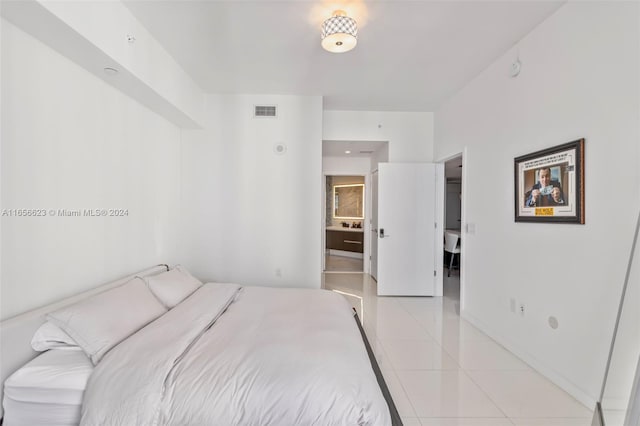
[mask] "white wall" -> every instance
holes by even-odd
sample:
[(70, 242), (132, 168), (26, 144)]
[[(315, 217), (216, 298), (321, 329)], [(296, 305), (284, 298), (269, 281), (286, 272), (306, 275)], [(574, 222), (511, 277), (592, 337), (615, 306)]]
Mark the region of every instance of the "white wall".
[[(183, 184), (182, 215), (184, 219), (183, 247), (181, 251), (184, 261), (195, 274), (214, 281), (230, 281), (248, 285), (319, 287), (321, 270), (321, 245), (323, 180), (322, 175), (322, 99), (318, 97), (264, 95), (208, 96), (205, 130), (183, 131)], [(260, 104), (278, 105), (278, 118), (253, 118), (253, 107)], [(285, 155), (276, 155), (273, 147), (279, 143), (288, 147)]]
[[(561, 8), (440, 108), (435, 115), (435, 159), (444, 159), (467, 148), (465, 159), (465, 196), (466, 221), (476, 226), (476, 232), (465, 236), (464, 264), (466, 281), (462, 290), (462, 314), (590, 407), (599, 393), (639, 203), (639, 54), (638, 5), (634, 3), (610, 2), (569, 2)], [(514, 223), (513, 159), (518, 156), (577, 139), (586, 138), (586, 225)], [(509, 303), (512, 297), (525, 304), (526, 315), (522, 317), (510, 312)], [(509, 78), (510, 65), (519, 52), (523, 70), (517, 78)], [(560, 327), (553, 331), (546, 322), (551, 315), (558, 317)]]
[(427, 112), (391, 112), (369, 111), (325, 111), (323, 119), (323, 140), (388, 141), (388, 162), (425, 162), (432, 161), (433, 155), (433, 113)]
[(389, 144), (385, 143), (372, 154), (371, 159), (371, 171), (372, 173), (378, 170), (378, 164), (382, 162), (389, 162)]
[[(204, 95), (201, 90), (182, 68), (149, 33), (121, 1), (49, 1), (31, 0), (29, 1), (4, 2), (1, 11), (3, 17), (50, 47), (120, 90), (127, 96), (136, 100), (180, 127), (198, 128), (203, 112)], [(107, 76), (104, 72), (104, 66), (119, 70), (117, 76)], [(127, 36), (134, 36), (135, 42), (129, 42)]]
[(112, 279), (174, 258), (176, 250), (179, 189), (179, 129), (2, 19), (2, 147), (2, 209), (102, 209), (119, 208), (128, 210), (127, 217), (51, 217), (2, 217), (1, 318), (5, 318), (98, 285)]
[(325, 175), (367, 175), (370, 171), (371, 158), (367, 157), (322, 157), (322, 170)]

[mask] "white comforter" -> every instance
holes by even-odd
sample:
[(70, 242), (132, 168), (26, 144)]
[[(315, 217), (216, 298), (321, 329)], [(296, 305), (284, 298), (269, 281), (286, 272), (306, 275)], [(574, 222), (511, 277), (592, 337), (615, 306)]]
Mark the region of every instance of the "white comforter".
[(343, 297), (329, 291), (248, 287), (242, 288), (232, 284), (206, 284), (187, 299), (164, 315), (111, 350), (95, 368), (85, 393), (82, 417), (82, 425), (290, 425), (391, 425), (388, 407), (378, 385), (351, 310)]

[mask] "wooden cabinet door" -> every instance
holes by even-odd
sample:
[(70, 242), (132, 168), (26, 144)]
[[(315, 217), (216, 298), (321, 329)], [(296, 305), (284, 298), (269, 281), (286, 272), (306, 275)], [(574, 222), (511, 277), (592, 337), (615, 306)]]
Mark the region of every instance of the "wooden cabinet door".
[(363, 253), (363, 232), (335, 231), (328, 231), (326, 233), (327, 248), (337, 250)]

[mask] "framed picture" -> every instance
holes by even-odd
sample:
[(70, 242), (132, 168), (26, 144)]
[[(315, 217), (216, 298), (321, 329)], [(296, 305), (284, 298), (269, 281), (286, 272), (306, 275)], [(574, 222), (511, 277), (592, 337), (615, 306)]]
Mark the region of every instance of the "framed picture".
[(540, 222), (585, 224), (584, 207), (584, 138), (540, 151), (514, 158), (515, 186), (515, 222)]

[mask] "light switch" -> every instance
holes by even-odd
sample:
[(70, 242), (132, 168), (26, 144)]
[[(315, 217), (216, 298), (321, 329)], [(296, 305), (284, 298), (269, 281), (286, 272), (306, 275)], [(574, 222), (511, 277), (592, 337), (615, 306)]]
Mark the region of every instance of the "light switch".
[(467, 223), (466, 228), (467, 235), (468, 234), (475, 234), (476, 228), (476, 227), (475, 223)]

